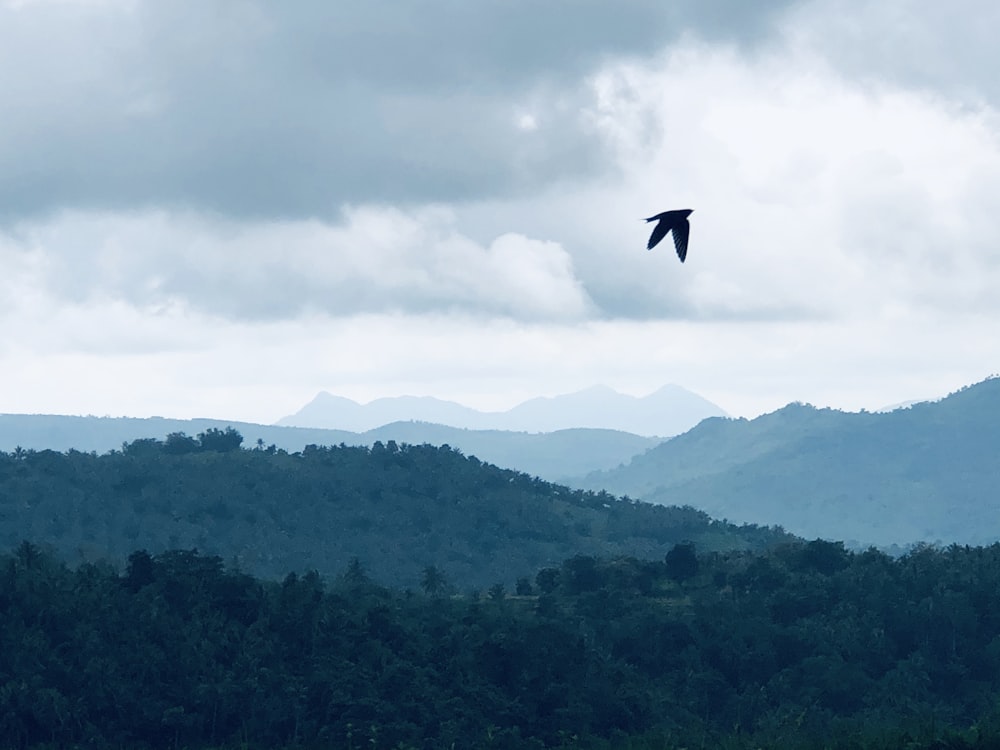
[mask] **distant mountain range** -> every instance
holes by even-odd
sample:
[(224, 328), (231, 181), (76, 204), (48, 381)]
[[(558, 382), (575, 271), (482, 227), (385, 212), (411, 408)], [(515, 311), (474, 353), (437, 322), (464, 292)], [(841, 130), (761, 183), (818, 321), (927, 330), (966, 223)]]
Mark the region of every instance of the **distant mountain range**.
[(541, 434), (492, 430), (471, 430), (421, 422), (396, 422), (363, 432), (266, 425), (209, 419), (178, 420), (161, 418), (125, 418), (0, 414), (0, 451), (13, 452), (19, 447), (26, 449), (106, 453), (136, 439), (162, 439), (170, 433), (183, 433), (192, 437), (213, 428), (223, 430), (232, 425), (244, 438), (244, 447), (253, 447), (259, 443), (292, 452), (300, 451), (307, 445), (372, 445), (377, 441), (416, 444), (448, 445), (497, 466), (519, 470), (552, 481), (558, 481), (596, 470), (614, 468), (658, 443), (659, 439), (612, 430), (592, 429), (570, 429)]
[(606, 386), (597, 386), (561, 396), (533, 398), (503, 412), (484, 412), (453, 402), (430, 397), (403, 396), (377, 399), (363, 405), (346, 398), (322, 392), (295, 414), (283, 418), (275, 424), (287, 426), (334, 429), (364, 432), (385, 424), (402, 421), (418, 421), (476, 430), (500, 430), (544, 433), (573, 428), (586, 428), (614, 430), (645, 436), (669, 437), (684, 432), (706, 418), (727, 415), (720, 407), (692, 392), (676, 385), (667, 385), (645, 397), (635, 397), (619, 393)]
[[(740, 523), (779, 525), (801, 537), (841, 540), (855, 546), (903, 546), (918, 542), (989, 544), (1000, 539), (1000, 379), (989, 379), (934, 402), (921, 402), (884, 412), (848, 413), (796, 403), (752, 420), (709, 417), (688, 431), (667, 440), (609, 429), (583, 428), (538, 432), (464, 428), (418, 421), (395, 422), (360, 432), (208, 420), (126, 419), (32, 415), (0, 415), (0, 451), (22, 448), (105, 452), (142, 437), (162, 439), (171, 432), (197, 433), (233, 426), (245, 437), (245, 447), (273, 445), (293, 453), (309, 445), (371, 445), (381, 443), (448, 445), (483, 461), (580, 488), (600, 490), (666, 505), (688, 505), (717, 518)], [(632, 399), (602, 388), (553, 399), (537, 399), (502, 414), (488, 414), (432, 399), (384, 399), (364, 407), (344, 399), (328, 398), (350, 410), (391, 416), (391, 407), (421, 402), (428, 410), (422, 415), (445, 419), (437, 406), (496, 420), (546, 410), (553, 421), (561, 405), (576, 403), (655, 403), (656, 398)]]
[(601, 489), (668, 505), (690, 505), (723, 520), (780, 525), (795, 535), (840, 540), (861, 545), (902, 545), (921, 541), (966, 544), (988, 544), (1000, 540), (1000, 379), (989, 379), (934, 402), (924, 402), (882, 413), (848, 413), (796, 403), (752, 420), (711, 419), (633, 459), (628, 465), (569, 482), (572, 486)]

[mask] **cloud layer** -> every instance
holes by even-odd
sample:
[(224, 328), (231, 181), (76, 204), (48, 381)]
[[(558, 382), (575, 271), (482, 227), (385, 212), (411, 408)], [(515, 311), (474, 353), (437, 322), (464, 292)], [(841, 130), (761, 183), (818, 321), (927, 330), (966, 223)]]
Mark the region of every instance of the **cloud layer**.
[[(619, 4), (488, 0), (472, 5), (446, 0), (395, 7), (391, 13), (361, 0), (330, 3), (313, 0), (277, 5), (259, 0), (206, 4), (188, 0), (165, 3), (142, 1), (70, 2), (61, 1), (0, 4), (0, 43), (5, 63), (0, 70), (0, 98), (6, 110), (0, 125), (0, 204), (8, 217), (67, 207), (98, 210), (170, 206), (245, 216), (290, 218), (335, 216), (343, 203), (461, 201), (471, 196), (519, 194), (556, 181), (594, 177), (609, 169), (606, 153), (579, 115), (582, 78), (608, 58), (648, 53), (692, 28), (717, 38), (751, 40), (768, 31), (769, 8), (779, 9), (788, 3), (774, 0), (749, 13), (739, 1), (671, 3), (637, 0)], [(537, 125), (525, 133), (524, 118)]]
[[(17, 286), (48, 289), (55, 297), (74, 301), (108, 296), (148, 310), (172, 304), (232, 319), (282, 319), (315, 312), (331, 315), (447, 312), (533, 321), (629, 318), (671, 318), (720, 320), (819, 319), (848, 315), (868, 318), (899, 306), (983, 309), (995, 306), (1000, 228), (1000, 141), (994, 110), (959, 108), (943, 97), (886, 86), (860, 89), (821, 61), (789, 51), (749, 61), (733, 50), (690, 43), (644, 63), (613, 63), (588, 80), (589, 97), (581, 112), (616, 167), (603, 184), (566, 185), (522, 198), (405, 208), (376, 204), (347, 205), (335, 219), (243, 220), (190, 211), (64, 212), (45, 220), (23, 220), (7, 233), (8, 266), (25, 277)], [(649, 254), (642, 249), (649, 229), (638, 218), (671, 207), (694, 206), (690, 261), (682, 270), (666, 245)]]
[[(985, 30), (1000, 11), (972, 0), (940, 9), (894, 0), (874, 6), (855, 0), (740, 2), (428, 2), (389, 15), (370, 4), (110, 0), (0, 1), (0, 290), (2, 409), (273, 418), (295, 410), (321, 388), (359, 399), (409, 392), (467, 399), (470, 405), (501, 408), (522, 398), (604, 383), (639, 394), (673, 381), (717, 399), (728, 412), (749, 414), (796, 399), (857, 408), (937, 395), (1000, 369), (993, 330), (1000, 282), (1000, 90), (992, 73), (1000, 55)], [(694, 208), (689, 261), (680, 266), (668, 243), (646, 253), (644, 217), (669, 208)]]
[(155, 212), (132, 214), (69, 213), (42, 224), (21, 226), (0, 249), (13, 271), (7, 284), (81, 304), (108, 298), (148, 311), (177, 307), (206, 315), (245, 320), (286, 319), (306, 314), (345, 316), (376, 312), (419, 314), (437, 312), (546, 321), (583, 318), (591, 305), (573, 271), (571, 257), (558, 244), (505, 233), (483, 247), (458, 232), (449, 211), (429, 209), (410, 214), (393, 209), (348, 209), (341, 225), (312, 221), (262, 223), (209, 220), (196, 215)]

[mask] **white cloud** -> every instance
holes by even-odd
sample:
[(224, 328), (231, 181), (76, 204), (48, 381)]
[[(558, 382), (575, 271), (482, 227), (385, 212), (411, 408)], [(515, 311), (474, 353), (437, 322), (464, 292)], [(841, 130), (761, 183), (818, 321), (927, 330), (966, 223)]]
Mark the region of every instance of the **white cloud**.
[(340, 226), (318, 221), (236, 223), (193, 215), (153, 212), (137, 214), (64, 214), (48, 222), (22, 224), (6, 238), (0, 250), (10, 270), (6, 284), (47, 292), (57, 304), (62, 298), (80, 304), (107, 299), (128, 303), (139, 310), (154, 312), (173, 306), (234, 318), (265, 319), (296, 317), (310, 312), (338, 315), (378, 312), (426, 313), (434, 310), (511, 318), (569, 320), (583, 318), (592, 306), (574, 273), (571, 258), (560, 245), (507, 232), (482, 247), (457, 231), (450, 211), (433, 208), (411, 213), (389, 208), (365, 207), (347, 210)]
[(902, 311), (861, 326), (847, 322), (750, 322), (740, 325), (675, 321), (608, 321), (583, 324), (535, 323), (440, 315), (362, 315), (337, 319), (321, 316), (265, 324), (232, 322), (176, 310), (152, 316), (112, 302), (20, 316), (17, 334), (4, 339), (4, 358), (18, 366), (3, 368), (0, 412), (86, 413), (120, 415), (202, 416), (269, 422), (296, 411), (322, 388), (362, 401), (386, 395), (415, 394), (454, 399), (480, 408), (500, 409), (537, 395), (556, 395), (601, 382), (640, 396), (670, 381), (691, 387), (735, 415), (752, 416), (796, 400), (851, 409), (874, 409), (910, 398), (935, 398), (995, 371), (1000, 349), (992, 317), (965, 315), (942, 320), (936, 315)]
[(537, 130), (539, 126), (536, 116), (530, 113), (521, 113), (516, 117), (515, 126), (520, 130), (527, 132), (531, 132)]
[(1000, 47), (996, 44), (995, 30), (1000, 24), (1000, 6), (989, 0), (956, 0), (950, 3), (919, 3), (912, 0), (885, 0), (875, 3), (858, 0), (809, 0), (791, 5), (780, 24), (784, 34), (796, 48), (810, 51), (827, 59), (850, 78), (861, 83), (891, 83), (900, 87), (941, 92), (957, 99), (975, 104), (982, 100), (997, 106), (1000, 102), (1000, 83), (994, 73), (1000, 61)]
[[(731, 50), (691, 42), (647, 63), (611, 64), (593, 80), (594, 100), (591, 119), (613, 148), (620, 174), (603, 184), (549, 191), (529, 201), (488, 202), (459, 214), (466, 231), (512, 225), (533, 236), (551, 238), (570, 251), (586, 290), (605, 316), (728, 319), (870, 318), (889, 304), (964, 310), (995, 309), (1000, 299), (988, 292), (999, 284), (996, 247), (1000, 247), (1000, 225), (990, 218), (1000, 212), (1000, 132), (996, 110), (983, 106), (971, 108), (944, 96), (890, 86), (859, 86), (817, 57), (790, 47), (750, 58)], [(688, 262), (681, 268), (667, 243), (647, 254), (643, 249), (649, 228), (636, 219), (670, 208), (694, 208)]]
[[(332, 218), (343, 203), (395, 202), (412, 204), (527, 193), (558, 180), (597, 178), (609, 167), (604, 152), (578, 117), (581, 78), (610, 57), (649, 53), (686, 29), (696, 28), (711, 36), (751, 41), (767, 35), (772, 14), (790, 0), (759, 1), (751, 13), (740, 0), (694, 0), (575, 4), (487, 0), (468, 5), (434, 1), (385, 11), (363, 0), (213, 3), (192, 0), (52, 1), (0, 5), (0, 165), (0, 220), (64, 210), (110, 210), (176, 207), (260, 218)], [(547, 125), (525, 140), (523, 129), (510, 127), (510, 111), (530, 101), (533, 118)]]

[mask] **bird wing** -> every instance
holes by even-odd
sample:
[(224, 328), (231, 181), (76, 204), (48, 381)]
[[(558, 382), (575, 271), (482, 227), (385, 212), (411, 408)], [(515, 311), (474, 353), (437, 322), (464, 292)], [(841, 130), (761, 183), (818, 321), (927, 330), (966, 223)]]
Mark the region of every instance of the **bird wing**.
[(673, 239), (676, 251), (679, 258), (682, 264), (686, 259), (690, 225), (688, 221), (685, 217), (678, 222), (672, 227), (673, 233)]
[(650, 250), (659, 243), (670, 229), (669, 223), (666, 221), (661, 219), (654, 228), (647, 243), (647, 250)]

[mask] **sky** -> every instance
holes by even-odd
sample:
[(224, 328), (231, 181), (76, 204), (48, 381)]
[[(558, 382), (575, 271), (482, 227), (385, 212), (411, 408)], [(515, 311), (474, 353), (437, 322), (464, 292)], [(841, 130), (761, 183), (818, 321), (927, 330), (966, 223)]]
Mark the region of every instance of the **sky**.
[[(435, 396), (489, 411), (601, 384), (638, 396), (672, 382), (702, 395), (734, 416), (752, 417), (796, 401), (854, 411), (943, 395), (1000, 371), (1000, 50), (1000, 4), (987, 0), (929, 3), (922, 0), (546, 0), (416, 0), (387, 7), (367, 0), (216, 0), (0, 0), (0, 412), (218, 418), (269, 423), (296, 411), (322, 390), (362, 402), (395, 395)], [(693, 208), (688, 261), (680, 264), (669, 240), (648, 252), (646, 216), (675, 208)]]

